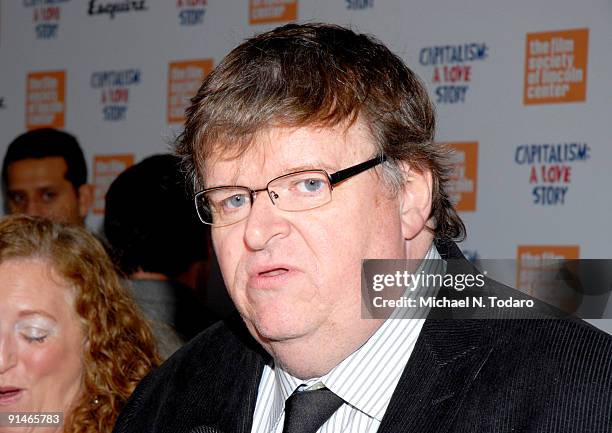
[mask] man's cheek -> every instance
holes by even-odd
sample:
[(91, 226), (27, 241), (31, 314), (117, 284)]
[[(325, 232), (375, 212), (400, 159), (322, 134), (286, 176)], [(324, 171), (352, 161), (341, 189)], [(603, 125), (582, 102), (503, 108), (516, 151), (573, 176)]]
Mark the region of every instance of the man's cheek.
[(230, 293), (234, 289), (237, 280), (236, 276), (237, 266), (227, 258), (225, 258), (218, 256), (220, 270), (225, 284), (227, 288)]
[(213, 246), (223, 278), (224, 282), (230, 293), (235, 289), (241, 278), (240, 275), (239, 263), (240, 253), (239, 248), (231, 246), (233, 245), (225, 239), (217, 239), (213, 238)]
[(213, 229), (212, 234), (212, 241), (213, 249), (218, 260), (220, 265), (224, 265), (232, 263), (234, 260), (234, 254), (238, 248), (240, 244), (235, 242), (232, 242), (232, 238), (225, 233), (217, 233), (224, 228), (219, 229)]

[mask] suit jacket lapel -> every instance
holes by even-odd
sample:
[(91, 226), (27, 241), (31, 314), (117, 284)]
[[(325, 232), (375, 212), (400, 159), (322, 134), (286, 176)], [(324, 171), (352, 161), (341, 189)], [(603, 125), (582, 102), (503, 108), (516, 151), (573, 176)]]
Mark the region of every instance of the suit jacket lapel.
[(270, 357), (260, 345), (255, 341), (246, 328), (240, 318), (228, 322), (228, 326), (244, 346), (240, 349), (239, 354), (231, 354), (232, 359), (225, 359), (227, 354), (223, 354), (217, 362), (232, 366), (234, 375), (226, 376), (220, 379), (227, 381), (224, 385), (225, 393), (222, 398), (224, 403), (219, 412), (206, 414), (209, 419), (204, 425), (213, 426), (225, 433), (250, 433), (253, 422), (253, 417), (260, 379), (262, 375), (265, 364), (270, 361)]
[(223, 406), (223, 411), (219, 414), (215, 424), (218, 424), (221, 431), (225, 433), (250, 433), (252, 427), (254, 410), (257, 397), (258, 387), (263, 370), (264, 364), (261, 358), (252, 353), (246, 355), (245, 362), (242, 367), (246, 376), (236, 382), (232, 387), (232, 396), (227, 399), (227, 404)]
[[(421, 333), (392, 398), (379, 430), (380, 433), (412, 432), (434, 432), (439, 433), (447, 431), (460, 410), (461, 401), (494, 349), (491, 340), (492, 333), (487, 320), (459, 320), (437, 319), (430, 315), (423, 326)], [(453, 267), (447, 269), (448, 273), (469, 272), (471, 266), (453, 242), (443, 241), (436, 244), (439, 252), (444, 259), (460, 259), (459, 266), (455, 260)]]
[(487, 360), (493, 349), (482, 341), (482, 337), (486, 335), (482, 328), (487, 324), (483, 321), (426, 320), (414, 350), (398, 384), (379, 430), (380, 433), (411, 432), (445, 432), (452, 423), (459, 410), (463, 395), (469, 390), (470, 386)]

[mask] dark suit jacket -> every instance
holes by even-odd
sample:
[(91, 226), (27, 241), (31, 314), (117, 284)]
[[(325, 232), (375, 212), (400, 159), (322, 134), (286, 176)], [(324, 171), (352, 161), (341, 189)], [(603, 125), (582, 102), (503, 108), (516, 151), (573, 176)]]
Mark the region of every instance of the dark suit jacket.
[[(437, 319), (430, 316), (426, 321), (379, 429), (379, 433), (412, 432), (492, 432), (612, 432), (612, 337), (579, 320), (571, 319), (488, 320), (453, 320)], [(259, 382), (265, 363), (271, 359), (251, 337), (238, 318), (217, 324), (190, 342), (140, 384), (116, 423), (115, 433), (136, 432), (177, 433), (195, 430), (199, 426), (212, 426), (226, 433), (250, 433)], [(454, 242), (439, 242), (437, 246), (443, 258), (462, 258)], [(508, 291), (503, 286), (491, 281), (486, 288), (494, 293)]]

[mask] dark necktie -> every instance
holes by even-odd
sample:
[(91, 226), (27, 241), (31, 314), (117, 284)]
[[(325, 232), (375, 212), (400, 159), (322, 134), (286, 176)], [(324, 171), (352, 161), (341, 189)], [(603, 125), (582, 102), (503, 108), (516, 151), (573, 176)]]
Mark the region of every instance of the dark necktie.
[(282, 433), (315, 433), (331, 416), (342, 404), (343, 400), (327, 388), (320, 388), (320, 389), (298, 392), (294, 392), (287, 400), (285, 404), (285, 418)]

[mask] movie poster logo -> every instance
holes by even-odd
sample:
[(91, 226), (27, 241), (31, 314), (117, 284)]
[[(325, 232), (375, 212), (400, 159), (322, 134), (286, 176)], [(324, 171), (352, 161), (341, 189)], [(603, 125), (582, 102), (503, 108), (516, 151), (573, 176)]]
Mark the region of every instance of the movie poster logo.
[(176, 5), (178, 12), (179, 24), (182, 26), (194, 26), (203, 24), (208, 0), (176, 0)]
[(26, 88), (26, 127), (28, 130), (46, 127), (63, 128), (65, 120), (65, 71), (45, 71), (41, 72), (32, 72), (28, 74)]
[(131, 12), (140, 12), (148, 10), (146, 0), (127, 0), (119, 1), (89, 0), (87, 12), (88, 16), (107, 15), (110, 19), (114, 19), (116, 14), (123, 14)]
[(586, 98), (586, 86), (588, 55), (588, 42), (589, 28), (527, 34), (526, 41), (524, 99), (524, 105), (577, 102), (584, 102)]
[(457, 211), (476, 211), (478, 167), (478, 142), (455, 142), (447, 144), (449, 148), (453, 150), (453, 169), (448, 184), (448, 191), (451, 201), (454, 205)]
[(347, 10), (359, 10), (370, 9), (374, 7), (374, 0), (345, 0)]
[(569, 260), (579, 259), (580, 251), (579, 245), (518, 245), (517, 250), (517, 263), (516, 286), (519, 290), (565, 311), (575, 311), (580, 300), (576, 298), (577, 293), (570, 287), (562, 283), (563, 268)]
[(481, 258), (480, 255), (479, 251), (475, 249), (462, 249), (461, 251), (468, 261), (469, 261), (473, 264), (478, 264)]
[(569, 142), (554, 144), (530, 144), (517, 146), (514, 158), (517, 165), (527, 166), (529, 170), (529, 183), (531, 187), (532, 204), (546, 206), (565, 205), (573, 178), (573, 171), (576, 165), (586, 162), (590, 159), (590, 148), (586, 142)]
[(249, 24), (251, 25), (286, 22), (297, 20), (298, 0), (249, 0)]
[(100, 90), (100, 104), (102, 107), (103, 120), (111, 122), (121, 121), (126, 120), (130, 95), (130, 88), (140, 85), (141, 79), (141, 71), (138, 69), (126, 69), (124, 70), (117, 70), (101, 71), (92, 73), (90, 80), (90, 84), (93, 89)]
[(431, 82), (434, 87), (434, 99), (437, 104), (461, 104), (465, 102), (469, 91), (470, 85), (474, 77), (473, 67), (487, 59), (489, 55), (489, 47), (483, 42), (470, 42), (465, 43), (423, 47), (419, 53), (419, 63), (423, 66), (431, 69)]
[(173, 62), (169, 63), (168, 80), (167, 119), (168, 123), (182, 123), (184, 120), (184, 113), (185, 109), (189, 104), (191, 98), (195, 96), (205, 77), (213, 70), (213, 59), (204, 59), (202, 60), (189, 60)]
[(114, 154), (112, 155), (94, 155), (94, 186), (95, 190), (93, 210), (94, 214), (103, 215), (105, 210), (105, 197), (110, 185), (119, 174), (134, 164), (134, 154)]
[(71, 0), (23, 0), (23, 6), (27, 8), (31, 8), (33, 13), (33, 20), (35, 31), (36, 39), (57, 39), (61, 14), (61, 4)]

